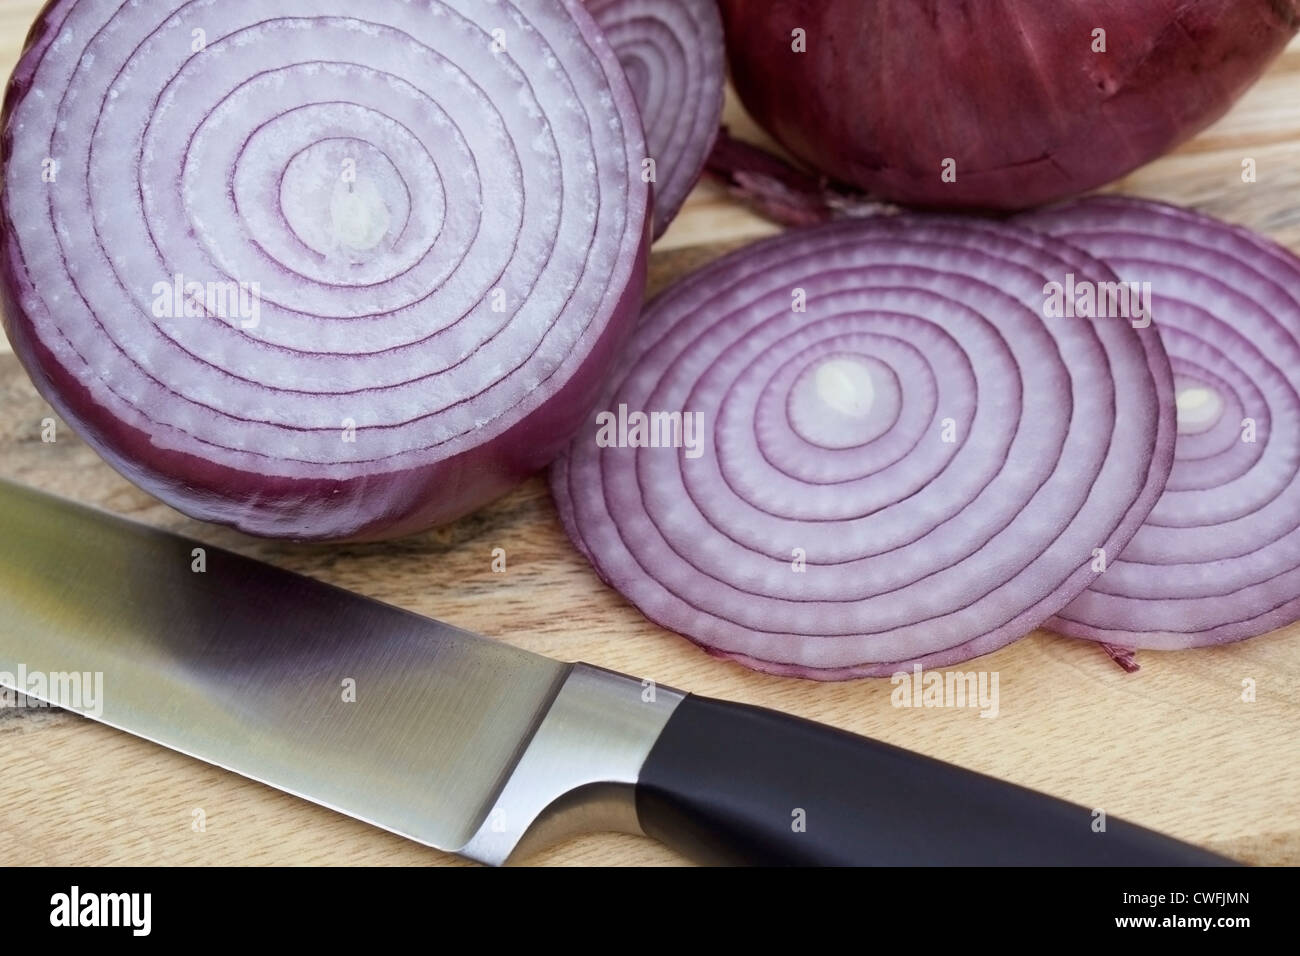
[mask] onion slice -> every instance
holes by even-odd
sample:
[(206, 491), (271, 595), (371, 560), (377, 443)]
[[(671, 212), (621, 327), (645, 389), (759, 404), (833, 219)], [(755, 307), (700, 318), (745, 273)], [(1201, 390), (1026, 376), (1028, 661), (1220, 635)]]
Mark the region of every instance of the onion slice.
[(1065, 634), (1129, 648), (1176, 649), (1242, 640), (1300, 620), (1300, 259), (1278, 245), (1247, 230), (1172, 206), (1127, 198), (1093, 198), (1020, 218), (1020, 222), (1062, 238), (1104, 260), (1132, 284), (1150, 283), (1157, 325), (1171, 360), (1177, 392), (1178, 426), (1175, 461), (1165, 492), (1129, 546), (1088, 591), (1061, 611), (1049, 626)]
[(653, 160), (655, 239), (664, 233), (701, 175), (717, 135), (724, 105), (725, 51), (722, 24), (716, 0), (586, 0), (587, 6), (607, 36), (625, 70), (642, 117), (648, 149), (646, 160)]
[(612, 355), (631, 331), (643, 289), (650, 192), (638, 174), (645, 147), (631, 91), (605, 36), (577, 0), (373, 0), (361, 6), (341, 0), (149, 0), (57, 0), (43, 10), (9, 87), (4, 118), (2, 277), (6, 330), (44, 397), (118, 470), (181, 511), (258, 534), (306, 538), (375, 538), (417, 530), (464, 514), (549, 462), (590, 408)]
[(592, 420), (552, 468), (552, 489), (567, 531), (604, 579), (651, 618), (717, 654), (767, 672), (825, 679), (886, 675), (912, 663), (941, 667), (995, 650), (1040, 625), (1094, 581), (1095, 549), (1116, 554), (1141, 524), (1163, 488), (1172, 460), (1174, 424), (1171, 369), (1155, 332), (1122, 319), (1045, 317), (1045, 286), (1058, 281), (1116, 282), (1108, 267), (1061, 242), (1001, 224), (908, 216), (838, 223), (785, 234), (732, 254), (674, 286), (650, 305)]

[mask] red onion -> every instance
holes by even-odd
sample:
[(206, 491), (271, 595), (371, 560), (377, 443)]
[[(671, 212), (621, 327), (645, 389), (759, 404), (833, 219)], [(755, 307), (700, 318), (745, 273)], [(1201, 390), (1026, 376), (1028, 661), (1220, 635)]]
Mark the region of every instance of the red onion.
[(262, 534), (305, 538), (383, 538), (463, 515), (547, 463), (586, 414), (613, 354), (630, 331), (643, 287), (649, 191), (639, 176), (645, 148), (630, 88), (604, 36), (577, 0), (443, 0), (417, 4), (396, 0), (282, 0), (272, 6), (252, 0), (56, 0), (42, 12), (9, 87), (3, 123), (3, 286), (6, 328), (16, 351), (44, 396), (117, 470), (187, 514)]
[(1049, 625), (1063, 633), (1129, 648), (1173, 649), (1242, 640), (1300, 620), (1300, 328), (1300, 259), (1265, 238), (1193, 212), (1135, 199), (1097, 198), (1021, 218), (1024, 223), (1067, 240), (1104, 260), (1131, 283), (1150, 283), (1158, 328), (1171, 360), (1177, 389), (1178, 427), (1175, 460), (1165, 492), (1120, 559), (1113, 562), (1088, 591), (1065, 608)]
[(1171, 372), (1155, 331), (1122, 319), (1044, 318), (1048, 282), (1117, 282), (1107, 267), (1062, 242), (1004, 225), (917, 217), (883, 217), (792, 232), (728, 256), (668, 290), (649, 307), (590, 422), (552, 469), (552, 488), (567, 531), (603, 577), (652, 619), (718, 654), (765, 671), (826, 679), (888, 674), (914, 662), (937, 667), (998, 649), (1045, 621), (1093, 582), (1096, 550), (1116, 554), (1141, 524), (1163, 488), (1172, 460), (1174, 432)]
[(715, 0), (586, 0), (588, 8), (605, 32), (627, 74), (644, 123), (649, 160), (653, 160), (655, 237), (662, 235), (679, 210), (701, 174), (718, 131), (724, 105), (725, 53), (722, 25)]
[(1110, 181), (1166, 152), (1216, 119), (1260, 74), (1300, 26), (1300, 0), (985, 0), (979, 4), (919, 0), (721, 0), (734, 85), (753, 117), (791, 152), (836, 179), (858, 186), (877, 198), (915, 205), (1017, 209), (1073, 195)]

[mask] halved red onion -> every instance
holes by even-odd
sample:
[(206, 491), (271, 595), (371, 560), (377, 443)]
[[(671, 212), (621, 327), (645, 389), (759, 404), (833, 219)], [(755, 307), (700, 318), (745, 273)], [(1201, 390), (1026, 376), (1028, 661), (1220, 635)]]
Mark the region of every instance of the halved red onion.
[(259, 0), (56, 0), (43, 10), (9, 86), (4, 117), (2, 274), (6, 330), (44, 397), (119, 471), (183, 512), (259, 534), (305, 538), (382, 538), (460, 516), (546, 464), (589, 410), (609, 361), (633, 324), (643, 287), (649, 200), (640, 172), (645, 146), (630, 88), (603, 34), (577, 0), (435, 0), (417, 5), (401, 0), (282, 0), (270, 7)]
[(662, 235), (679, 211), (703, 170), (718, 131), (724, 105), (725, 49), (721, 19), (716, 0), (586, 0), (587, 6), (607, 36), (627, 74), (644, 123), (648, 152), (645, 160), (653, 160), (655, 237)]
[(1109, 268), (1062, 242), (991, 222), (883, 217), (792, 232), (730, 255), (671, 288), (648, 308), (596, 414), (552, 469), (552, 488), (567, 531), (603, 577), (653, 620), (724, 656), (761, 670), (828, 680), (888, 674), (905, 665), (946, 665), (1000, 648), (1041, 624), (1094, 581), (1095, 548), (1117, 554), (1158, 499), (1172, 462), (1174, 419), (1170, 366), (1154, 330), (1123, 319), (1045, 318), (1045, 286), (1058, 281), (1116, 282)]
[(1253, 233), (1183, 209), (1135, 199), (1108, 197), (1090, 199), (1023, 217), (1018, 221), (1071, 242), (1105, 261), (1132, 284), (1150, 283), (1158, 329), (1171, 359), (1177, 392), (1178, 432), (1174, 465), (1164, 494), (1125, 551), (1085, 593), (1061, 611), (1049, 626), (1063, 633), (1129, 648), (1174, 649), (1242, 640), (1300, 620), (1300, 260), (1285, 249)]

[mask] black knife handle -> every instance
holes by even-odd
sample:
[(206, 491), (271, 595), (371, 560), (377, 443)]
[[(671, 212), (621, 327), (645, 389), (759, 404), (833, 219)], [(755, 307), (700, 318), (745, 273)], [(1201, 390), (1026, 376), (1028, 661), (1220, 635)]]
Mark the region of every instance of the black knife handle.
[(1230, 860), (1135, 825), (1106, 816), (1104, 832), (1097, 832), (1092, 810), (863, 737), (771, 710), (688, 695), (675, 710), (640, 771), (636, 794), (638, 817), (646, 834), (702, 862), (757, 865), (1055, 865), (1178, 866), (1235, 865)]

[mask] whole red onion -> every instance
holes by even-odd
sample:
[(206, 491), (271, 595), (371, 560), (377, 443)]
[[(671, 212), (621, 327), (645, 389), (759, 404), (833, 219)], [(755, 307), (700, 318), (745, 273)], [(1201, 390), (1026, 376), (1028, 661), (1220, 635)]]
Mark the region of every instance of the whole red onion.
[(1300, 25), (1300, 0), (839, 0), (721, 0), (734, 85), (754, 118), (794, 154), (829, 175), (889, 201), (926, 206), (1017, 209), (1064, 198), (1114, 180), (1184, 141), (1222, 115), (1282, 49)]

